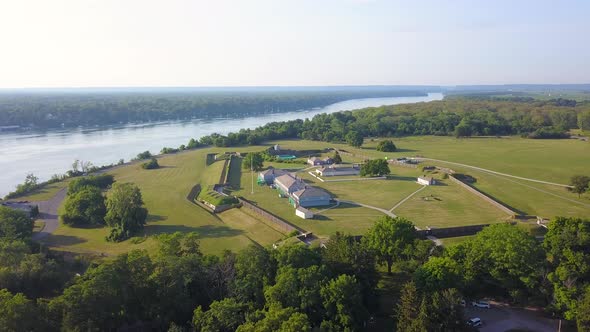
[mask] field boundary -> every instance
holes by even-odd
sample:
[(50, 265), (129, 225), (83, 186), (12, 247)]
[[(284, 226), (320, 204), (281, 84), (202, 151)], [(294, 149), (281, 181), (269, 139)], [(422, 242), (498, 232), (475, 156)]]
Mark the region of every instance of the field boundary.
[(301, 233), (307, 233), (306, 231), (286, 221), (255, 205), (249, 201), (242, 197), (237, 197), (242, 206), (252, 211), (258, 215), (268, 220), (278, 226), (282, 229), (287, 233), (294, 232), (292, 231), (297, 231)]
[(503, 212), (504, 212), (510, 216), (520, 215), (521, 213), (513, 210), (492, 197), (479, 190), (472, 186), (458, 179), (452, 174), (450, 174), (449, 179), (458, 184), (472, 193), (486, 201)]

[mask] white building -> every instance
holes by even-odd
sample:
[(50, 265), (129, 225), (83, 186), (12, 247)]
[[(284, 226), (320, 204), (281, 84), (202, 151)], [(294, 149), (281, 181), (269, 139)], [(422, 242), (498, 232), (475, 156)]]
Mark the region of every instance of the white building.
[(328, 177), (326, 176), (355, 176), (360, 174), (360, 169), (358, 166), (348, 167), (336, 167), (332, 166), (330, 167), (323, 167), (316, 170), (317, 175)]
[(297, 216), (304, 219), (310, 219), (314, 217), (314, 213), (309, 210), (303, 207), (300, 206), (296, 208), (295, 212), (296, 216)]
[(422, 185), (435, 185), (436, 183), (435, 179), (432, 177), (421, 176), (417, 178), (417, 182)]

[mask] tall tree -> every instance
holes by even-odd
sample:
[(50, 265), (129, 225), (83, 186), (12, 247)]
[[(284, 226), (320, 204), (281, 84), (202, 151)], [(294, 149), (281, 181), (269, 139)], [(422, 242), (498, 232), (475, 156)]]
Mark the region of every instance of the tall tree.
[(26, 240), (30, 239), (33, 231), (34, 221), (30, 218), (22, 211), (16, 210), (0, 205), (0, 238), (15, 240)]
[(0, 330), (7, 332), (32, 331), (42, 330), (42, 326), (38, 326), (39, 321), (38, 317), (39, 313), (33, 302), (25, 297), (23, 294), (11, 294), (7, 289), (0, 289)]
[(137, 186), (131, 183), (125, 183), (123, 184), (115, 183), (109, 195), (106, 203), (107, 209), (107, 213), (104, 221), (112, 228), (107, 240), (117, 242), (125, 240), (141, 230), (145, 224), (148, 213), (147, 209), (143, 207), (143, 202), (140, 190)]
[(397, 331), (410, 332), (427, 332), (427, 317), (425, 317), (425, 303), (422, 298), (418, 293), (415, 284), (412, 282), (407, 282), (402, 289), (400, 300), (397, 306), (396, 314), (397, 324)]
[(362, 134), (363, 133), (361, 133), (357, 131), (350, 131), (345, 137), (347, 143), (352, 146), (357, 148), (362, 146), (364, 138)]
[(379, 142), (376, 149), (378, 150), (376, 151), (387, 152), (394, 152), (398, 149), (397, 148), (392, 140), (384, 140)]
[(392, 265), (395, 261), (410, 257), (413, 250), (414, 242), (417, 237), (413, 223), (401, 217), (393, 218), (388, 216), (384, 216), (377, 220), (372, 227), (368, 230), (366, 235), (363, 239), (366, 243), (368, 248), (374, 251), (378, 260), (382, 263), (386, 263), (389, 275), (391, 272)]
[(575, 193), (579, 195), (577, 196), (579, 197), (589, 189), (590, 189), (590, 177), (581, 175), (576, 175), (571, 178), (570, 183), (571, 186), (570, 190)]
[(554, 292), (555, 306), (564, 312), (567, 319), (574, 320), (577, 318), (577, 311), (578, 299), (582, 297), (585, 288), (590, 286), (589, 279), (590, 281), (590, 220), (578, 218), (572, 218), (558, 217), (550, 222), (548, 226), (548, 231), (545, 236), (543, 244), (552, 270), (549, 274), (549, 279), (553, 285)]
[(64, 213), (59, 216), (64, 224), (76, 226), (89, 225), (95, 225), (104, 224), (104, 218), (106, 214), (106, 209), (104, 196), (102, 195), (101, 190), (96, 187), (88, 186), (66, 197), (64, 204)]
[(323, 285), (320, 291), (326, 313), (327, 321), (339, 327), (339, 330), (358, 330), (363, 326), (368, 316), (368, 313), (362, 304), (362, 299), (360, 287), (355, 277), (346, 275), (341, 275)]
[(456, 288), (462, 286), (462, 271), (460, 265), (454, 260), (449, 257), (430, 257), (430, 259), (416, 270), (414, 276), (417, 286), (421, 291), (428, 292), (433, 292), (439, 290), (451, 288)]

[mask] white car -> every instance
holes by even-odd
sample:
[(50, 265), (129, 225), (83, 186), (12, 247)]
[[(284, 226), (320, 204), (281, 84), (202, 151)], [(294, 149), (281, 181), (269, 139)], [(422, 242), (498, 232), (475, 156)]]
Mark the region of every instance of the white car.
[(474, 318), (472, 318), (467, 321), (467, 325), (470, 326), (474, 327), (478, 327), (482, 326), (482, 320), (480, 318), (476, 317)]
[(480, 301), (474, 301), (471, 303), (473, 307), (484, 308), (491, 308), (490, 304), (489, 302), (478, 300)]

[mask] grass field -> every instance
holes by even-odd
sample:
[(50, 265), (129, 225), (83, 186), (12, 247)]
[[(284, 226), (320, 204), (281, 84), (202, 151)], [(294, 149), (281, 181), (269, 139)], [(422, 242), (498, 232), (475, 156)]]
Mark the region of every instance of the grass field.
[[(61, 226), (47, 239), (48, 245), (67, 251), (115, 254), (134, 249), (152, 249), (157, 242), (149, 236), (176, 231), (197, 231), (201, 236), (201, 245), (204, 252), (219, 253), (226, 249), (236, 251), (253, 242), (266, 245), (282, 238), (283, 234), (262, 221), (242, 210), (231, 210), (215, 216), (187, 200), (186, 195), (196, 183), (206, 185), (218, 183), (223, 161), (206, 166), (206, 154), (230, 150), (239, 152), (260, 151), (271, 143), (264, 146), (235, 148), (210, 148), (159, 157), (160, 169), (144, 170), (137, 165), (124, 166), (111, 171), (119, 182), (134, 182), (140, 187), (147, 207), (150, 213), (148, 223), (140, 237), (147, 236), (145, 241), (134, 245), (131, 240), (115, 244), (103, 240), (109, 230), (105, 228), (84, 229)], [(378, 140), (366, 140), (366, 148), (358, 149), (342, 144), (305, 141), (280, 141), (281, 146), (290, 149), (319, 149), (335, 147), (349, 151), (356, 156), (341, 155), (345, 162), (357, 162), (365, 158), (413, 156), (417, 155), (469, 164), (515, 175), (563, 183), (567, 183), (573, 174), (587, 174), (590, 163), (590, 143), (576, 140), (532, 140), (517, 138), (500, 138), (456, 139), (448, 137), (409, 137), (394, 140), (400, 151), (393, 153), (384, 153), (374, 150)], [(426, 188), (395, 209), (394, 213), (412, 220), (419, 226), (438, 226), (486, 223), (500, 220), (505, 216), (487, 203), (446, 180), (445, 185)], [(499, 177), (482, 172), (452, 167), (477, 178), (476, 187), (524, 213), (549, 217), (557, 215), (590, 216), (589, 194), (580, 199), (562, 188)], [(234, 192), (256, 202), (262, 207), (294, 224), (321, 236), (327, 236), (337, 231), (361, 235), (382, 213), (372, 209), (344, 204), (337, 208), (322, 212), (318, 219), (304, 220), (295, 216), (293, 208), (272, 189), (255, 185), (254, 195), (250, 193), (251, 177), (249, 172), (238, 172), (239, 167), (233, 167), (229, 179), (233, 187), (240, 188)], [(403, 198), (420, 188), (414, 181), (421, 170), (393, 166), (391, 179), (381, 180), (321, 183), (304, 172), (297, 173), (313, 184), (324, 188), (340, 199), (354, 201), (389, 210)], [(20, 200), (46, 200), (68, 184), (64, 182), (53, 184)], [(276, 168), (303, 169), (309, 166), (295, 163), (271, 163)], [(441, 200), (423, 200), (431, 195)]]
[(69, 182), (69, 178), (68, 180), (58, 182), (46, 185), (28, 194), (11, 200), (15, 200), (22, 201), (20, 200), (37, 201), (41, 201), (48, 200), (54, 196), (58, 191), (68, 186)]

